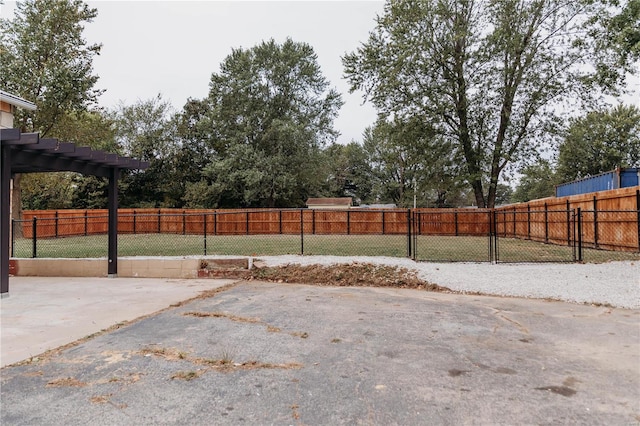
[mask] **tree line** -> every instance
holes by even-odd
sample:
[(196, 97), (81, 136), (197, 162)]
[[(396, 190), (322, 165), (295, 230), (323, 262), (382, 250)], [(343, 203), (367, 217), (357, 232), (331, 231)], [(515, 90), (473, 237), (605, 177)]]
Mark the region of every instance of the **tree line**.
[[(289, 39), (281, 43), (267, 39), (248, 49), (234, 48), (211, 76), (208, 95), (190, 99), (178, 110), (161, 96), (110, 109), (99, 108), (98, 76), (93, 73), (92, 60), (100, 52), (101, 44), (88, 45), (82, 37), (83, 29), (99, 12), (79, 0), (29, 0), (18, 3), (13, 20), (1, 20), (0, 87), (37, 104), (35, 112), (18, 111), (15, 126), (47, 136), (150, 161), (147, 171), (127, 171), (120, 182), (121, 207), (229, 208), (246, 207), (302, 207), (308, 197), (352, 197), (356, 204), (393, 203), (402, 206), (451, 207), (472, 205), (483, 207), (553, 195), (553, 185), (619, 167), (640, 167), (640, 109), (632, 105), (610, 106), (603, 97), (620, 95), (640, 56), (640, 1), (510, 0), (454, 0), (388, 1), (362, 46), (342, 58), (346, 80), (378, 109), (378, 119), (365, 130), (361, 140), (339, 145), (333, 122), (342, 104), (341, 96), (323, 75), (312, 46)], [(22, 208), (33, 209), (105, 207), (106, 181), (70, 173), (17, 175), (14, 186), (20, 189)]]

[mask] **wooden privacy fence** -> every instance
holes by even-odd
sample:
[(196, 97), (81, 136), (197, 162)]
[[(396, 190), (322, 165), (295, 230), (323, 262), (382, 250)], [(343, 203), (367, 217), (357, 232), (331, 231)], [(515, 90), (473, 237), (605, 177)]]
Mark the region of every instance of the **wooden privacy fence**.
[[(634, 187), (561, 198), (550, 198), (491, 209), (393, 209), (375, 210), (363, 209), (337, 210), (286, 209), (216, 210), (152, 209), (119, 209), (118, 214), (118, 232), (131, 234), (162, 233), (174, 234), (219, 235), (315, 234), (324, 235), (410, 235), (483, 236), (493, 235), (497, 237), (523, 239), (561, 245), (571, 245), (577, 238), (587, 247), (627, 251), (640, 251), (640, 188)], [(106, 234), (108, 229), (107, 210), (48, 210), (23, 212), (22, 236), (28, 238), (40, 238)]]
[(640, 188), (633, 187), (565, 197), (544, 199), (496, 208), (495, 213), (495, 231), (498, 237), (509, 237), (570, 246), (577, 237), (579, 219), (580, 223), (580, 237), (582, 246), (609, 250), (640, 251)]
[[(295, 209), (267, 210), (193, 210), (171, 209), (119, 209), (118, 214), (118, 233), (133, 234), (160, 233), (190, 235), (239, 235), (298, 234), (355, 235), (399, 235), (406, 234), (410, 231), (411, 212), (406, 209), (372, 210), (342, 210), (338, 211)], [(24, 238), (32, 238), (36, 229), (36, 238), (43, 238), (105, 234), (108, 229), (108, 210), (43, 210), (23, 212), (22, 230)]]

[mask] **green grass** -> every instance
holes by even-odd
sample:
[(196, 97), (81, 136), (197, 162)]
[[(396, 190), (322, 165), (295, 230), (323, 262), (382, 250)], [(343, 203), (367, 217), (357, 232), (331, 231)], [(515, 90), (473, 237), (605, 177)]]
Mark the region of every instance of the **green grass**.
[[(366, 256), (407, 257), (407, 238), (403, 235), (304, 235), (304, 255)], [(207, 236), (206, 241), (206, 255), (238, 255), (247, 256), (300, 254), (302, 249), (300, 235), (238, 235), (234, 236)], [(118, 256), (172, 256), (205, 255), (203, 235), (143, 234), (119, 234), (118, 239)], [(415, 256), (418, 261), (460, 261), (489, 262), (489, 237), (422, 236), (416, 238)], [(573, 262), (573, 248), (518, 239), (500, 238), (498, 242), (499, 262)], [(91, 236), (69, 237), (54, 239), (41, 239), (37, 241), (37, 257), (68, 258), (107, 257), (107, 235), (93, 235)], [(617, 252), (600, 250), (583, 249), (583, 259), (588, 262), (604, 262), (614, 260), (640, 260), (640, 253)], [(32, 257), (32, 241), (28, 239), (16, 239), (14, 247), (14, 257), (21, 258)]]

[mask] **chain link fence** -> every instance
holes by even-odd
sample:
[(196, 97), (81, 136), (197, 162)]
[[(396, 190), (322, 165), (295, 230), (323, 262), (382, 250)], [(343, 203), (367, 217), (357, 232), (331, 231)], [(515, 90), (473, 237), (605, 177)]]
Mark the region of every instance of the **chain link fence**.
[[(285, 209), (219, 212), (193, 211), (177, 214), (118, 214), (118, 256), (188, 256), (221, 255), (256, 256), (296, 254), (301, 255), (372, 256), (409, 257), (418, 261), (445, 262), (597, 262), (640, 259), (640, 211), (591, 211), (578, 209), (514, 211), (474, 209), (454, 210), (450, 209), (334, 210)], [(17, 258), (91, 258), (107, 256), (108, 215), (79, 215), (74, 217), (34, 217), (28, 220), (13, 220), (11, 256)]]

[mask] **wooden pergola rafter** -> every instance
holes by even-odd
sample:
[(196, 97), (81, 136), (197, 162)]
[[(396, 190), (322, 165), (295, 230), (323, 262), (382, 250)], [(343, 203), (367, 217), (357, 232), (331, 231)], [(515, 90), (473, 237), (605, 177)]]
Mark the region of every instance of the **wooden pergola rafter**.
[(117, 273), (117, 218), (118, 200), (117, 183), (122, 169), (146, 169), (150, 163), (99, 150), (77, 146), (73, 143), (62, 142), (55, 139), (41, 139), (37, 133), (21, 133), (19, 129), (0, 129), (0, 279), (0, 295), (9, 294), (9, 258), (11, 178), (17, 173), (54, 172), (70, 171), (109, 179), (108, 192), (108, 274), (114, 277)]

